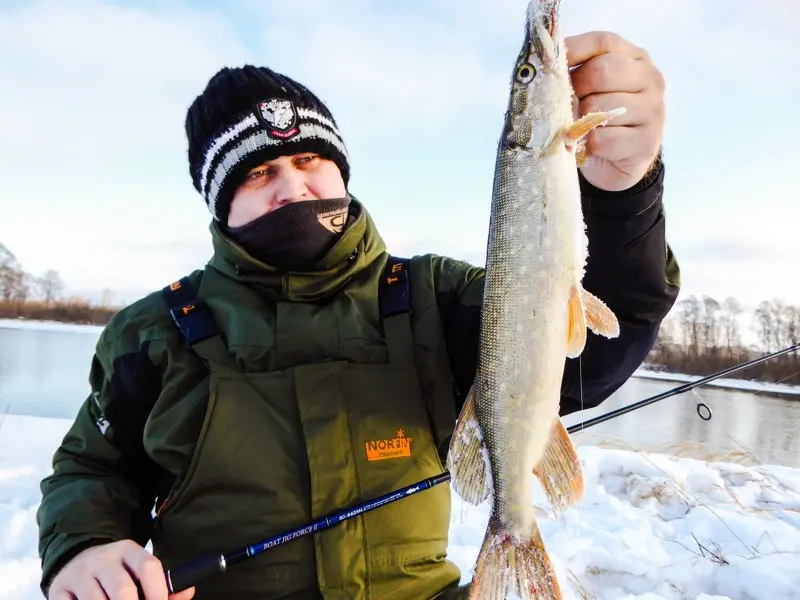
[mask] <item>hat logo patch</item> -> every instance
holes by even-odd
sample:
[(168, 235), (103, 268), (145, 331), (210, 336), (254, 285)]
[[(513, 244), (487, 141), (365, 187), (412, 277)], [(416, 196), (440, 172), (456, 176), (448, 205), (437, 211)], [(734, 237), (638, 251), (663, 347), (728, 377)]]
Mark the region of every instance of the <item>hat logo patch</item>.
[(297, 126), (297, 112), (293, 103), (286, 99), (274, 98), (257, 103), (257, 115), (265, 126), (270, 137), (281, 139), (288, 139), (300, 132)]

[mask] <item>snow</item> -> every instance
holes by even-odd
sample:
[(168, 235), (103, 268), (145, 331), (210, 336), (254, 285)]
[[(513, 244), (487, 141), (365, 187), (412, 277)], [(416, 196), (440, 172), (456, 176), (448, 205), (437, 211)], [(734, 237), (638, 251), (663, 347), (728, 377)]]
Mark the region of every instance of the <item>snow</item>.
[[(565, 600), (588, 598), (626, 600), (690, 599), (694, 600), (785, 599), (800, 597), (800, 469), (774, 466), (746, 466), (583, 445), (578, 450), (583, 466), (586, 493), (578, 504), (557, 515), (552, 513), (537, 482), (532, 482), (542, 534), (561, 583)], [(40, 600), (36, 513), (40, 499), (39, 482), (49, 471), (52, 452), (71, 423), (67, 420), (7, 415), (0, 429), (0, 600)], [(454, 495), (449, 556), (462, 570), (462, 581), (469, 581), (488, 518), (488, 502), (476, 507), (466, 504)]]
[[(720, 378), (702, 385), (733, 389), (770, 393), (800, 395), (800, 386), (796, 385), (783, 384), (731, 378)], [(633, 375), (635, 377), (685, 383), (700, 380), (708, 375), (701, 376), (659, 371), (640, 367)]]
[(4, 328), (9, 329), (20, 329), (47, 331), (77, 333), (81, 333), (98, 335), (103, 331), (103, 326), (73, 323), (69, 323), (26, 319), (9, 319), (0, 319), (0, 329)]
[[(104, 326), (21, 319), (0, 319), (0, 328), (15, 329), (24, 329), (46, 331), (80, 333), (91, 334), (99, 336)], [(770, 393), (800, 395), (800, 385), (779, 384), (732, 378), (721, 378), (703, 385), (714, 386), (723, 388)], [(684, 383), (701, 379), (703, 376), (658, 371), (645, 367), (638, 368), (632, 376), (639, 378), (652, 379)]]

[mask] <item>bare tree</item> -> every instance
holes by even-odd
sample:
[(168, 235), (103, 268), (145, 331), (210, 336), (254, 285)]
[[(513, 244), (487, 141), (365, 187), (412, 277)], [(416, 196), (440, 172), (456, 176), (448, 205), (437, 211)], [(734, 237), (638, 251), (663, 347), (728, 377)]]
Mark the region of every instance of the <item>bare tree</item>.
[(776, 298), (768, 303), (772, 317), (773, 331), (772, 329), (773, 346), (775, 350), (779, 349), (786, 346), (785, 341), (788, 337), (786, 333), (787, 326), (786, 319), (786, 313), (787, 307), (785, 302), (780, 299)]
[(60, 297), (64, 289), (64, 284), (60, 276), (57, 271), (51, 269), (46, 271), (37, 281), (40, 295), (43, 301), (49, 304)]
[(794, 305), (787, 307), (786, 313), (786, 332), (788, 345), (797, 345), (800, 341), (800, 308)]
[(21, 268), (15, 256), (7, 247), (0, 243), (0, 299), (7, 301), (14, 299), (21, 284)]
[(739, 332), (739, 319), (742, 312), (741, 304), (733, 297), (727, 297), (722, 306), (723, 313), (720, 318), (720, 324), (722, 331), (722, 335), (726, 358), (730, 358), (734, 356), (734, 348), (741, 346), (741, 340)]
[[(49, 320), (80, 323), (105, 324), (119, 308), (111, 305), (113, 294), (111, 290), (104, 290), (102, 306), (94, 305), (81, 297), (63, 298), (64, 285), (59, 274), (53, 270), (47, 270), (39, 277), (35, 277), (23, 270), (15, 255), (4, 245), (0, 243), (0, 318)], [(41, 297), (45, 302), (31, 301)]]
[(662, 343), (667, 345), (671, 345), (675, 344), (677, 340), (676, 331), (676, 324), (674, 318), (667, 317), (662, 322), (659, 331), (659, 338)]
[[(669, 316), (663, 321), (656, 341), (645, 362), (664, 370), (697, 375), (706, 375), (761, 355), (788, 347), (800, 342), (800, 308), (779, 299), (766, 300), (760, 303), (755, 312), (752, 326), (758, 335), (759, 343), (756, 348), (746, 348), (742, 343), (740, 332), (740, 321), (743, 310), (736, 298), (728, 297), (722, 304), (712, 297), (704, 295), (700, 298), (690, 296), (679, 302)], [(765, 381), (786, 382), (798, 381), (800, 353), (779, 357), (731, 376)]]
[(701, 333), (702, 344), (705, 350), (709, 352), (712, 356), (716, 356), (720, 345), (719, 340), (720, 327), (718, 314), (720, 309), (720, 305), (718, 301), (708, 295), (702, 297), (702, 312), (701, 325), (700, 329)]
[(774, 333), (775, 327), (772, 310), (769, 301), (762, 301), (754, 312), (754, 327), (764, 351), (771, 352), (773, 348)]
[(675, 360), (675, 349), (679, 347), (676, 338), (676, 326), (674, 318), (667, 316), (661, 323), (656, 340), (646, 360), (648, 362), (660, 365), (674, 364)]
[(688, 356), (698, 356), (700, 349), (701, 326), (700, 325), (701, 315), (699, 302), (695, 296), (690, 296), (680, 302), (678, 308), (678, 317), (681, 331), (682, 343)]
[(104, 288), (102, 291), (99, 304), (102, 307), (106, 308), (110, 308), (114, 304), (116, 295), (114, 291), (108, 288)]

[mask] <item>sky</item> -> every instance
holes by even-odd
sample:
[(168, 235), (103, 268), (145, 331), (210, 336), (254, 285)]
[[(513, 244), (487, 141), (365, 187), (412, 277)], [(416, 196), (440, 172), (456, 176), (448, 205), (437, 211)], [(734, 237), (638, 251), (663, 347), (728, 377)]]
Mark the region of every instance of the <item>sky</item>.
[[(262, 0), (188, 1), (0, 0), (0, 239), (31, 274), (57, 269), (70, 292), (96, 297), (102, 289), (113, 289), (115, 300), (128, 302), (201, 266), (210, 258), (209, 213), (189, 178), (183, 125), (186, 109), (217, 69), (247, 63), (267, 65), (305, 83), (325, 101), (337, 120), (351, 156), (350, 191), (366, 205), (392, 252), (400, 254), (435, 252), (483, 264), (496, 146), (506, 105), (509, 79), (523, 35), (526, 0), (433, 0), (390, 3), (361, 0), (310, 0), (294, 3)], [(800, 5), (794, 0), (771, 0), (760, 10), (745, 0), (562, 0), (562, 23), (567, 35), (594, 30), (614, 31), (648, 51), (666, 79), (665, 194), (668, 239), (682, 265), (682, 295), (736, 296), (747, 308), (774, 296), (800, 304), (800, 254), (797, 147), (800, 130), (796, 109), (800, 88)]]

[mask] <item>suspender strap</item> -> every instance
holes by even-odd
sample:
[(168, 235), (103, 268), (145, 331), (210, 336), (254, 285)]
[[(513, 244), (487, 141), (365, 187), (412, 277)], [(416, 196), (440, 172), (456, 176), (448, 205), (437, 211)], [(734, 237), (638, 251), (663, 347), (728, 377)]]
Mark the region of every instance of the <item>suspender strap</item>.
[(189, 348), (201, 341), (214, 336), (219, 333), (206, 307), (196, 298), (195, 293), (187, 277), (184, 277), (163, 288), (162, 294), (167, 304), (173, 320), (182, 333)]
[(200, 357), (206, 360), (236, 371), (241, 370), (231, 356), (215, 324), (207, 307), (203, 302), (198, 299), (187, 277), (184, 277), (161, 290), (174, 322), (181, 332), (185, 340), (187, 348), (194, 350)]
[(410, 285), (408, 271), (409, 259), (399, 258), (390, 256), (381, 278), (379, 289), (380, 314), (382, 318), (389, 356), (389, 361), (395, 363), (413, 363), (413, 347), (412, 330), (410, 318)]
[[(379, 290), (380, 310), (383, 322), (390, 362), (399, 363), (414, 364), (414, 351), (411, 318), (409, 267), (410, 260), (390, 256), (382, 276)], [(444, 462), (447, 450), (447, 443), (452, 433), (456, 419), (454, 398), (429, 390), (424, 390), (425, 401), (432, 428), (434, 439), (439, 451), (440, 457)]]

